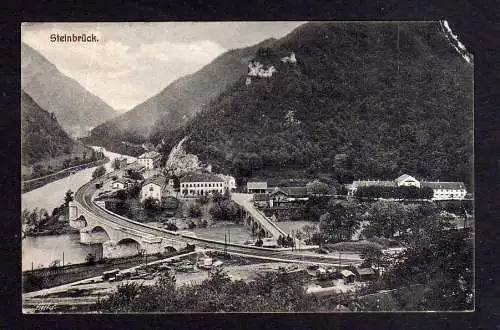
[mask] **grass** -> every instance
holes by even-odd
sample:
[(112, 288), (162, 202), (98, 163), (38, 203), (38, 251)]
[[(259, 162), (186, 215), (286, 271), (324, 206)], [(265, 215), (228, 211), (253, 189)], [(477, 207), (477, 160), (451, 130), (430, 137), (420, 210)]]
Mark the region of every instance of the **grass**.
[(362, 241), (342, 242), (331, 244), (325, 244), (324, 246), (327, 250), (331, 251), (335, 250), (337, 251), (339, 250), (344, 251), (355, 252), (359, 252), (365, 248), (368, 247), (374, 247), (379, 249), (383, 249), (385, 247), (382, 245), (371, 241), (363, 240)]

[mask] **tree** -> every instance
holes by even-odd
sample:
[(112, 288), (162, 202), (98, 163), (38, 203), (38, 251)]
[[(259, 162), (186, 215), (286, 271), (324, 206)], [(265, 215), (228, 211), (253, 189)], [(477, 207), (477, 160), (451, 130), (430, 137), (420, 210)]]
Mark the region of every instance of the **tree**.
[(238, 221), (240, 220), (238, 216), (239, 212), (239, 206), (234, 201), (230, 200), (223, 199), (218, 202), (213, 204), (209, 211), (210, 215), (216, 220), (223, 221)]
[(375, 246), (371, 245), (367, 245), (361, 250), (360, 255), (361, 259), (363, 259), (363, 266), (366, 267), (371, 267), (373, 266), (378, 267), (382, 258), (383, 254), (381, 249)]
[(149, 197), (145, 199), (143, 203), (143, 207), (147, 210), (157, 210), (158, 208), (158, 201), (155, 199), (151, 197)]
[(202, 213), (202, 211), (200, 205), (196, 204), (191, 204), (189, 207), (189, 216), (192, 217), (197, 217), (195, 218), (201, 217)]
[(86, 263), (90, 265), (93, 265), (95, 263), (96, 259), (95, 255), (94, 255), (90, 253), (88, 253), (85, 259)]
[(120, 169), (120, 159), (118, 158), (114, 158), (112, 164), (112, 168), (116, 170)]
[(106, 170), (104, 166), (99, 166), (92, 174), (92, 179), (96, 179), (101, 177), (105, 175), (106, 174)]
[(306, 236), (306, 239), (309, 240), (311, 239), (313, 234), (318, 230), (318, 227), (315, 225), (304, 225), (302, 228), (302, 230)]
[(321, 195), (328, 194), (332, 193), (332, 189), (335, 190), (331, 188), (326, 184), (316, 179), (316, 180), (313, 181), (306, 184), (307, 193), (311, 195)]
[(414, 206), (410, 205), (406, 205), (399, 202), (385, 201), (376, 201), (369, 205), (366, 211), (367, 216), (364, 219), (370, 222), (363, 228), (363, 235), (368, 238), (375, 237), (381, 237), (392, 238), (397, 233), (401, 233), (406, 230), (409, 223), (409, 218), (413, 212)]
[(67, 206), (70, 204), (68, 203), (74, 200), (73, 194), (74, 196), (74, 193), (70, 190), (68, 190), (65, 195), (64, 201), (64, 205)]
[(320, 217), (320, 222), (319, 227), (323, 237), (329, 242), (334, 243), (339, 241), (350, 240), (355, 231), (361, 226), (359, 225), (361, 210), (360, 205), (353, 202), (331, 200), (328, 206), (328, 212), (324, 214)]

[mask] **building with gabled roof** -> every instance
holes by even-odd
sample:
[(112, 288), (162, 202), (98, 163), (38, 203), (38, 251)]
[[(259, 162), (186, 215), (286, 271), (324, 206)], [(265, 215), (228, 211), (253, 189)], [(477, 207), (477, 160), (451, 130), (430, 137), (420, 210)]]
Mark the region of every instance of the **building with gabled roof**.
[(119, 178), (112, 183), (112, 188), (117, 189), (123, 189), (128, 188), (128, 187), (133, 181), (129, 179), (125, 178)]
[(147, 152), (142, 154), (138, 157), (137, 158), (137, 162), (138, 164), (143, 166), (147, 169), (153, 169), (159, 167), (161, 159), (161, 154), (155, 151), (149, 151)]
[(420, 182), (413, 177), (407, 174), (403, 174), (394, 180), (397, 186), (413, 186), (419, 188), (421, 187)]
[(464, 182), (430, 182), (422, 181), (422, 187), (427, 187), (433, 189), (433, 200), (461, 200), (465, 198), (467, 191)]
[(248, 182), (247, 183), (247, 192), (250, 193), (264, 193), (266, 192), (268, 187), (267, 182), (261, 181), (250, 181)]
[(161, 199), (169, 189), (167, 179), (163, 176), (155, 176), (144, 181), (141, 190), (141, 203), (148, 198), (152, 198), (161, 201)]

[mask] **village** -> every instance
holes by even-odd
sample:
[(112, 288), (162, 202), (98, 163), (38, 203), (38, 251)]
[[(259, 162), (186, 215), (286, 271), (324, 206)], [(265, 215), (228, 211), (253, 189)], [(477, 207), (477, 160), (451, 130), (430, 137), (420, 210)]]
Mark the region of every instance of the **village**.
[[(258, 273), (281, 272), (292, 274), (303, 281), (307, 293), (326, 298), (334, 294), (363, 292), (377, 281), (389, 265), (387, 261), (404, 251), (404, 247), (391, 240), (368, 240), (364, 231), (368, 221), (354, 231), (346, 239), (335, 244), (322, 243), (319, 227), (310, 223), (302, 227), (279, 227), (284, 223), (293, 223), (294, 218), (303, 216), (310, 203), (326, 203), (325, 199), (348, 202), (356, 199), (375, 201), (407, 202), (413, 200), (417, 202), (463, 201), (468, 198), (464, 183), (458, 182), (435, 182), (419, 181), (406, 173), (392, 181), (355, 181), (345, 186), (340, 195), (334, 188), (316, 179), (306, 183), (292, 179), (273, 186), (275, 180), (261, 181), (248, 181), (245, 187), (237, 187), (235, 178), (229, 175), (198, 171), (179, 176), (168, 174), (161, 166), (161, 154), (155, 151), (148, 151), (137, 158), (135, 162), (129, 163), (126, 158), (113, 159), (113, 172), (107, 174), (112, 180), (95, 183), (98, 192), (96, 201), (104, 203), (106, 209), (148, 223), (189, 236), (275, 249), (294, 254), (296, 261), (292, 262), (279, 256), (267, 257), (199, 248), (183, 251), (170, 251), (162, 258), (130, 268), (118, 268), (105, 271), (99, 276), (50, 289), (46, 289), (28, 294), (25, 300), (25, 307), (34, 306), (33, 312), (38, 312), (42, 302), (62, 311), (70, 307), (65, 303), (56, 303), (58, 298), (71, 296), (86, 297), (79, 308), (95, 303), (100, 296), (109, 294), (121, 284), (138, 282), (152, 286), (165, 272), (175, 274), (178, 284), (199, 283), (209, 278), (211, 273), (223, 270), (234, 280), (252, 281)], [(278, 234), (274, 235), (256, 222), (246, 222), (243, 215), (251, 212), (251, 208), (278, 228)], [(216, 228), (221, 222), (239, 226), (213, 232), (209, 235), (202, 229)], [(250, 196), (246, 204), (239, 204), (231, 197), (240, 194)], [(130, 211), (130, 206), (123, 207), (129, 200), (135, 200), (136, 211)], [(373, 304), (373, 298), (366, 298), (366, 304)], [(130, 256), (144, 252), (132, 250)], [(338, 306), (343, 310), (349, 310), (346, 306)]]

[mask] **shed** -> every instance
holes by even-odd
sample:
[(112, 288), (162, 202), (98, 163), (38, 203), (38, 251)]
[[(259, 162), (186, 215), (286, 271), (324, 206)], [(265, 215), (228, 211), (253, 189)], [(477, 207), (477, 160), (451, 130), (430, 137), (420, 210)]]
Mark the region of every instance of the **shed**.
[(343, 278), (345, 283), (351, 283), (355, 281), (356, 276), (352, 271), (344, 269), (345, 270), (340, 271), (340, 274), (342, 278)]
[(358, 274), (361, 281), (368, 280), (375, 280), (377, 277), (377, 273), (373, 268), (369, 267), (370, 268), (361, 268), (357, 269)]
[(265, 193), (267, 189), (267, 182), (247, 182), (247, 192), (250, 193)]

